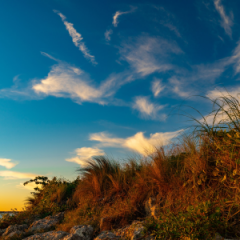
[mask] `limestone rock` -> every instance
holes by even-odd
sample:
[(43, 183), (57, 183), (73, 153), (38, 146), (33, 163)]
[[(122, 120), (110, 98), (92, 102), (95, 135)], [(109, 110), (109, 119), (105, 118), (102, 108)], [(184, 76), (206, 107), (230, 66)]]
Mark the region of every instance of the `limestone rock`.
[(72, 234), (74, 233), (70, 234), (63, 238), (65, 239), (62, 240), (83, 240), (85, 239), (80, 236), (76, 234)]
[(23, 239), (25, 240), (61, 240), (66, 236), (69, 234), (67, 232), (59, 231), (51, 231), (49, 232), (43, 233), (39, 233), (26, 238)]
[(7, 230), (5, 229), (0, 229), (0, 236), (2, 236), (2, 234)]
[(121, 229), (118, 229), (115, 233), (116, 235), (126, 239), (135, 240), (144, 236), (144, 229), (143, 222), (139, 221), (133, 221), (132, 224)]
[(73, 227), (72, 227), (70, 231), (70, 235), (66, 236), (63, 240), (91, 240), (93, 235), (94, 230), (92, 226), (88, 225), (78, 225)]
[(49, 216), (43, 219), (39, 220), (36, 221), (32, 223), (28, 230), (30, 232), (40, 232), (49, 230), (50, 228), (54, 226), (61, 221), (64, 217), (64, 212), (63, 212), (53, 216)]
[(5, 235), (4, 240), (9, 240), (13, 239), (18, 238), (18, 239), (23, 237), (25, 233), (26, 234), (27, 233), (20, 231), (17, 230), (17, 231), (12, 232), (6, 236)]
[(24, 231), (29, 227), (25, 224), (21, 225), (11, 225), (6, 229), (2, 235), (2, 236), (6, 238), (7, 236), (8, 238), (11, 233), (11, 237), (12, 237), (19, 234), (24, 232)]
[(94, 240), (116, 240), (121, 239), (120, 237), (115, 235), (113, 232), (108, 231), (104, 231), (100, 233), (101, 234), (97, 236)]
[(87, 240), (91, 240), (93, 235), (94, 230), (92, 226), (88, 225), (80, 225), (76, 226), (75, 225), (72, 229), (71, 227), (70, 233), (73, 234), (77, 235), (81, 237), (83, 238), (81, 239)]
[(238, 240), (236, 239), (227, 239), (223, 237), (218, 233), (217, 232), (214, 238), (214, 240)]

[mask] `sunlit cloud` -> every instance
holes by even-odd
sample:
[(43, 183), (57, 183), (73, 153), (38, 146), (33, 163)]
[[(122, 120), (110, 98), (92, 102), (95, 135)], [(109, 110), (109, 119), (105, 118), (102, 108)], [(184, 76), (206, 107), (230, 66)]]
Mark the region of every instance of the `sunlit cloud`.
[(233, 16), (232, 12), (228, 17), (223, 6), (221, 3), (221, 0), (214, 0), (214, 4), (216, 9), (220, 15), (222, 22), (221, 20), (221, 25), (224, 29), (226, 33), (227, 34), (231, 37), (232, 36), (232, 32), (231, 28), (233, 24)]
[(77, 163), (83, 167), (87, 166), (89, 163), (89, 162), (93, 161), (92, 157), (97, 156), (101, 156), (105, 155), (104, 151), (98, 148), (82, 147), (83, 148), (78, 148), (75, 150), (76, 156), (68, 159), (66, 159), (66, 161), (71, 162)]
[(180, 131), (171, 132), (167, 132), (163, 133), (159, 132), (154, 134), (150, 134), (150, 137), (148, 138), (145, 137), (143, 132), (139, 132), (137, 133), (133, 136), (126, 138), (115, 138), (108, 134), (103, 132), (99, 133), (95, 133), (90, 135), (90, 140), (100, 142), (99, 146), (105, 147), (109, 147), (124, 148), (134, 151), (143, 155), (146, 156), (155, 152), (158, 147), (167, 145), (168, 144), (175, 138), (184, 131), (182, 130), (178, 130)]
[(89, 53), (89, 51), (84, 42), (82, 42), (83, 38), (81, 34), (77, 32), (75, 28), (74, 28), (72, 23), (66, 21), (66, 17), (60, 12), (56, 10), (53, 11), (58, 14), (61, 18), (63, 22), (66, 27), (66, 28), (69, 33), (69, 34), (72, 38), (72, 40), (75, 46), (79, 48), (79, 49), (83, 54), (85, 58), (90, 60), (93, 64), (97, 64), (96, 60), (95, 62), (95, 57)]
[(164, 107), (164, 106), (156, 104), (150, 102), (148, 98), (140, 96), (135, 98), (135, 101), (133, 105), (133, 109), (135, 109), (139, 111), (142, 117), (147, 118), (158, 120), (164, 120), (166, 119), (166, 115), (165, 114), (161, 115), (158, 114), (159, 110), (163, 109)]
[(100, 104), (106, 104), (104, 97), (108, 97), (114, 93), (112, 87), (114, 84), (114, 79), (110, 79), (104, 82), (99, 86), (94, 86), (93, 82), (86, 73), (80, 69), (64, 63), (60, 63), (53, 66), (47, 77), (39, 81), (33, 81), (32, 86), (33, 91), (38, 94), (46, 96), (49, 95), (57, 97), (71, 98), (71, 99), (80, 104), (85, 101), (92, 102), (96, 102)]
[(162, 92), (165, 87), (163, 86), (162, 85), (161, 80), (160, 80), (156, 78), (155, 79), (152, 83), (151, 88), (151, 89), (153, 93), (154, 97), (158, 97), (160, 93), (161, 92)]
[(128, 14), (133, 12), (137, 9), (135, 8), (133, 8), (129, 11), (124, 12), (118, 11), (116, 12), (113, 17), (113, 22), (111, 23), (115, 26), (113, 27), (117, 27), (117, 26), (119, 22), (118, 20), (120, 16), (124, 14)]
[(34, 178), (38, 175), (30, 173), (26, 173), (11, 171), (0, 171), (0, 177), (2, 177), (7, 180), (10, 179), (29, 179)]
[(155, 72), (165, 72), (174, 69), (174, 65), (171, 63), (171, 59), (172, 55), (181, 54), (182, 52), (180, 48), (174, 43), (161, 38), (147, 37), (141, 37), (133, 44), (124, 44), (120, 51), (123, 59), (129, 63), (136, 73), (140, 74), (142, 77), (146, 76)]
[(1, 158), (0, 159), (0, 166), (2, 166), (8, 169), (10, 169), (16, 166), (17, 164), (18, 163), (13, 163), (11, 159)]

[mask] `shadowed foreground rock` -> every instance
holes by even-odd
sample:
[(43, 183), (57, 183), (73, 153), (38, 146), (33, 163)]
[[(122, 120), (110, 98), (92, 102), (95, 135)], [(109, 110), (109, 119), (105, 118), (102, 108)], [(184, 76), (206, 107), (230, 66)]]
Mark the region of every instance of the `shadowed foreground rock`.
[(92, 226), (88, 225), (89, 226), (83, 225), (77, 225), (79, 226), (74, 226), (70, 231), (70, 235), (66, 236), (63, 240), (90, 240), (92, 239), (94, 230)]
[(64, 212), (63, 212), (54, 216), (50, 216), (40, 220), (36, 221), (32, 223), (28, 230), (30, 232), (42, 232), (46, 231), (50, 229), (60, 222), (64, 217)]
[(68, 235), (68, 233), (67, 232), (59, 231), (52, 231), (44, 233), (39, 233), (29, 237), (23, 239), (26, 240), (60, 240), (64, 238), (64, 237)]
[(112, 232), (108, 231), (104, 231), (100, 233), (101, 234), (97, 236), (94, 240), (119, 240), (122, 238), (118, 236), (117, 236)]
[(21, 236), (25, 234), (25, 230), (29, 227), (25, 224), (21, 225), (12, 225), (7, 228), (2, 235), (3, 238), (4, 236), (4, 239), (11, 239)]

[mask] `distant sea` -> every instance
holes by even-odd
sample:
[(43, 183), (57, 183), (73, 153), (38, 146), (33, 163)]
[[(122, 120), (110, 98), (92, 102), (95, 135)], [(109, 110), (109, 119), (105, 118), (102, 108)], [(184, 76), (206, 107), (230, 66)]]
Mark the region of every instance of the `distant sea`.
[(14, 213), (12, 212), (0, 212), (0, 219), (3, 217), (1, 216), (7, 213), (9, 213), (11, 215)]

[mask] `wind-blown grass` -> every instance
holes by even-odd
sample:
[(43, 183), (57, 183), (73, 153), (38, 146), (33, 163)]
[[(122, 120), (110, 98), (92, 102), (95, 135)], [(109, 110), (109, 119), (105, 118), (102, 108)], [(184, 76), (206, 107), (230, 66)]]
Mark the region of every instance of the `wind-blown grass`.
[(28, 206), (25, 212), (31, 215), (45, 215), (60, 211), (67, 211), (64, 222), (58, 226), (58, 230), (68, 230), (75, 224), (93, 224), (98, 230), (101, 217), (110, 217), (114, 228), (123, 226), (138, 218), (143, 219), (145, 215), (145, 204), (149, 197), (155, 197), (158, 208), (158, 217), (147, 220), (147, 228), (153, 232), (158, 239), (210, 239), (217, 231), (226, 236), (236, 236), (240, 234), (237, 227), (240, 223), (240, 164), (240, 106), (238, 100), (230, 96), (223, 96), (213, 101), (215, 111), (211, 114), (212, 123), (205, 117), (201, 120), (197, 120), (197, 125), (191, 135), (183, 136), (180, 142), (172, 146), (171, 149), (157, 148), (155, 153), (143, 159), (129, 160), (125, 163), (119, 163), (102, 156), (96, 158), (87, 167), (79, 169), (80, 178), (73, 182), (69, 182), (55, 178), (44, 185), (28, 201)]

